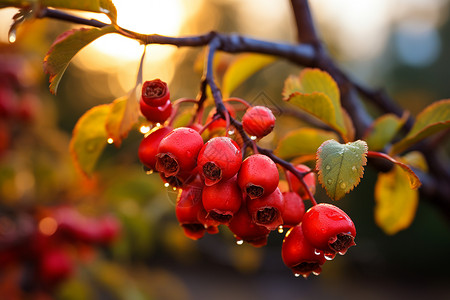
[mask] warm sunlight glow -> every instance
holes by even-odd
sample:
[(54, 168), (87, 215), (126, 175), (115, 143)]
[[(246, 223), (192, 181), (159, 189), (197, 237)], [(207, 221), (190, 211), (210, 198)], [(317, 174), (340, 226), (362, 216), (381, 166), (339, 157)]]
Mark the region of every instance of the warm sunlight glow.
[(57, 222), (54, 218), (48, 217), (46, 217), (41, 220), (40, 221), (38, 226), (41, 233), (48, 236), (53, 235), (56, 231), (58, 226)]

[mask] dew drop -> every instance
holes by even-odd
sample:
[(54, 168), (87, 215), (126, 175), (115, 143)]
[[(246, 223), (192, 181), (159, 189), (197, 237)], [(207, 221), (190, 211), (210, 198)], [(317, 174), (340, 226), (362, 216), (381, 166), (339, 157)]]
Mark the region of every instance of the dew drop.
[(301, 275), (304, 277), (302, 278), (306, 278), (305, 279), (309, 276), (306, 274)]
[(114, 142), (115, 141), (111, 138), (108, 138), (107, 141), (108, 144), (113, 144)]
[(143, 125), (143, 126), (140, 127), (139, 131), (143, 134), (145, 134), (149, 132), (150, 131), (150, 127), (148, 126)]
[(255, 136), (251, 136), (251, 138), (250, 136), (251, 140), (256, 140), (258, 138)]
[(330, 170), (331, 168), (330, 164), (329, 166), (328, 164), (326, 167), (326, 170)]
[(347, 251), (348, 250), (345, 250), (337, 252), (341, 255), (345, 255)]
[(329, 261), (333, 260), (335, 258), (335, 254), (333, 253), (328, 253), (324, 255), (325, 259)]
[(327, 182), (328, 185), (331, 185), (333, 181), (332, 179), (328, 179)]
[(160, 123), (156, 123), (156, 127), (160, 127), (162, 125)]
[(149, 170), (145, 172), (147, 173), (145, 174), (149, 175), (153, 174), (154, 171), (153, 170)]
[(316, 276), (320, 275), (320, 272), (314, 271), (312, 271), (312, 274)]
[(283, 226), (281, 224), (278, 228), (278, 231), (280, 234), (284, 232)]
[(302, 274), (297, 273), (294, 274), (295, 277), (298, 277)]
[(340, 184), (340, 188), (345, 189), (346, 188), (346, 184), (347, 183), (343, 182)]
[(176, 191), (178, 189), (175, 187), (173, 187), (173, 191)]
[(228, 133), (230, 135), (232, 135), (236, 132), (233, 130), (229, 130)]
[(357, 170), (356, 166), (352, 166), (351, 170), (354, 172), (358, 171)]
[(237, 240), (236, 243), (237, 245), (241, 245), (245, 242), (242, 240)]
[(321, 254), (320, 250), (316, 249), (314, 249), (314, 254), (316, 255), (320, 255)]
[(169, 183), (165, 183), (164, 186), (165, 187), (167, 187), (165, 188), (169, 187), (170, 184)]
[(15, 30), (11, 30), (9, 33), (8, 40), (11, 44), (15, 42), (16, 40), (16, 34)]

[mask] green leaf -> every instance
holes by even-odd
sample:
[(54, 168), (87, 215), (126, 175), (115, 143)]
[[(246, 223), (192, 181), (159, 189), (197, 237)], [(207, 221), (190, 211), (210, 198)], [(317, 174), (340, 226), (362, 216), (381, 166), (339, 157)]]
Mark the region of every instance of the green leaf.
[(277, 147), (274, 151), (275, 154), (281, 158), (285, 159), (292, 158), (299, 156), (315, 154), (322, 143), (327, 140), (334, 139), (338, 139), (338, 136), (333, 132), (323, 130), (314, 128), (300, 128), (300, 129), (289, 132), (285, 137), (280, 140)]
[(73, 132), (70, 144), (70, 152), (75, 165), (84, 175), (88, 176), (92, 175), (95, 166), (107, 143), (108, 135), (105, 126), (106, 121), (111, 109), (110, 105), (106, 104), (102, 105), (96, 106), (89, 110), (78, 120)]
[(379, 173), (375, 188), (375, 199), (376, 203), (374, 215), (377, 225), (387, 234), (394, 234), (401, 230), (408, 228), (414, 219), (418, 203), (418, 190), (410, 188), (409, 178), (400, 166), (396, 165), (389, 173)]
[(222, 92), (224, 98), (228, 98), (235, 89), (246, 80), (251, 76), (263, 68), (276, 60), (276, 57), (267, 55), (259, 54), (242, 54), (228, 67), (224, 75), (222, 86)]
[(450, 127), (450, 99), (446, 99), (434, 103), (425, 108), (417, 117), (415, 122), (412, 128), (405, 138), (393, 145), (391, 150), (391, 154), (396, 154), (404, 151), (421, 140), (435, 133)]
[(319, 170), (318, 177), (319, 181), (325, 189), (330, 198), (337, 200), (341, 199), (347, 193), (354, 189), (353, 188), (359, 184), (364, 172), (364, 166), (366, 165), (367, 161), (366, 155), (368, 150), (367, 145), (364, 141), (358, 140), (354, 142), (345, 144), (341, 144), (334, 140), (328, 140), (321, 145), (317, 151), (316, 158), (317, 162), (315, 167)]
[(382, 150), (385, 146), (387, 144), (392, 141), (392, 140), (399, 131), (405, 122), (407, 118), (400, 118), (393, 114), (385, 114), (378, 118), (374, 121), (371, 127), (366, 134), (364, 139), (365, 139), (370, 149), (376, 151)]
[(339, 132), (344, 139), (349, 140), (341, 106), (339, 90), (337, 85), (333, 78), (327, 73), (318, 69), (305, 68), (300, 74), (299, 78), (290, 76), (285, 82), (283, 93), (284, 99), (317, 118), (334, 129)]
[(62, 34), (55, 40), (44, 59), (44, 69), (50, 76), (50, 91), (55, 94), (56, 94), (60, 80), (72, 58), (84, 47), (96, 39), (106, 34), (114, 32), (116, 30), (111, 26), (106, 26), (100, 29), (96, 28), (86, 29), (88, 28), (73, 29)]
[(70, 9), (78, 10), (87, 11), (98, 13), (103, 13), (107, 15), (114, 24), (117, 18), (117, 11), (112, 1), (110, 0), (40, 0), (41, 5), (47, 7)]

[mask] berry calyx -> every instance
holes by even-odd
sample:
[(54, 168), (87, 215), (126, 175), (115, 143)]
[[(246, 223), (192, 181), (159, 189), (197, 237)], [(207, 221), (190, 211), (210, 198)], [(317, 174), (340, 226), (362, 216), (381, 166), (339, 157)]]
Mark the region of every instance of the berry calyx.
[(268, 156), (260, 154), (254, 154), (249, 156), (244, 160), (238, 173), (238, 183), (241, 189), (246, 195), (252, 199), (259, 198), (271, 194), (277, 188), (279, 181), (279, 173), (276, 165)]
[(253, 222), (261, 226), (265, 227), (269, 230), (273, 230), (283, 224), (282, 215), (285, 209), (284, 199), (280, 191), (277, 187), (274, 192), (264, 197), (253, 199), (247, 199), (247, 208), (249, 213), (252, 217)]
[(166, 103), (170, 98), (170, 93), (167, 84), (163, 81), (159, 79), (155, 79), (150, 81), (145, 81), (142, 87), (142, 94), (141, 99), (148, 105), (154, 107), (158, 107), (166, 104)]
[(139, 103), (140, 106), (140, 110), (143, 116), (149, 121), (153, 123), (164, 123), (170, 116), (172, 112), (172, 104), (170, 100), (167, 100), (163, 105), (155, 107), (147, 104), (141, 99)]
[[(302, 172), (309, 172), (309, 173), (305, 175), (303, 179), (308, 188), (312, 195), (314, 195), (316, 188), (316, 175), (313, 171), (312, 173), (309, 167), (303, 164), (299, 164), (294, 167), (299, 171)], [(308, 194), (303, 185), (297, 177), (292, 173), (288, 171), (286, 173), (287, 175), (287, 179), (290, 183), (293, 191), (298, 193), (302, 199), (309, 199), (309, 198)]]
[(205, 186), (203, 189), (202, 198), (203, 206), (208, 213), (208, 217), (222, 224), (226, 224), (230, 222), (234, 215), (239, 209), (242, 203), (242, 194), (236, 181), (236, 176), (226, 181), (221, 181), (211, 186)]
[(303, 217), (302, 226), (305, 237), (310, 243), (314, 247), (325, 252), (325, 255), (334, 255), (336, 252), (340, 254), (345, 254), (348, 248), (355, 245), (354, 239), (356, 235), (355, 227), (349, 216), (339, 208), (333, 205), (324, 203), (320, 203), (310, 208)]
[(138, 151), (138, 156), (140, 160), (144, 165), (146, 167), (150, 170), (155, 170), (156, 162), (157, 158), (156, 157), (159, 145), (161, 141), (168, 133), (172, 131), (172, 127), (157, 127), (148, 133), (142, 140), (139, 146)]
[(242, 162), (242, 155), (238, 145), (231, 138), (225, 137), (215, 137), (208, 141), (201, 149), (198, 156), (198, 166), (201, 174), (204, 179), (207, 186), (210, 186), (222, 180), (224, 181), (229, 179), (234, 176), (238, 172)]
[(284, 200), (285, 208), (282, 214), (283, 226), (289, 228), (297, 225), (301, 222), (303, 217), (305, 213), (305, 206), (303, 201), (301, 197), (297, 193), (293, 192), (284, 192), (282, 193)]
[(242, 119), (242, 124), (244, 129), (248, 134), (252, 136), (256, 136), (257, 138), (261, 138), (269, 134), (273, 129), (275, 125), (275, 117), (270, 109), (264, 106), (255, 106), (248, 109), (245, 113)]
[(291, 269), (296, 276), (302, 275), (303, 277), (307, 277), (312, 273), (316, 275), (320, 274), (321, 270), (321, 266), (326, 262), (323, 252), (316, 250), (309, 242), (304, 235), (301, 224), (293, 227), (288, 230), (283, 241), (281, 254), (284, 264)]
[(192, 171), (196, 167), (198, 154), (203, 145), (203, 140), (200, 134), (193, 129), (185, 127), (180, 127), (173, 130), (161, 140), (158, 149), (156, 165), (156, 170), (162, 173), (167, 177), (176, 175), (180, 172), (184, 173)]

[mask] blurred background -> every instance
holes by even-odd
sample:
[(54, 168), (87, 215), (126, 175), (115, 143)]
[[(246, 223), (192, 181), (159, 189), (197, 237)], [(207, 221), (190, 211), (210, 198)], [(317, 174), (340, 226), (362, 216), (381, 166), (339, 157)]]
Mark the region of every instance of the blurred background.
[[(143, 49), (139, 43), (115, 34), (102, 37), (81, 51), (70, 64), (61, 82), (56, 96), (49, 94), (47, 76), (43, 73), (42, 61), (52, 42), (61, 33), (76, 26), (56, 20), (33, 20), (20, 27), (16, 36), (7, 36), (16, 9), (0, 9), (0, 291), (1, 299), (321, 299), (381, 299), (434, 297), (438, 299), (450, 298), (449, 275), (450, 224), (438, 210), (425, 199), (421, 199), (414, 221), (410, 227), (392, 236), (387, 235), (375, 225), (373, 189), (377, 173), (368, 167), (360, 185), (337, 204), (351, 216), (357, 228), (356, 246), (323, 267), (323, 274), (305, 279), (295, 277), (281, 260), (282, 233), (271, 232), (267, 246), (262, 248), (236, 244), (233, 235), (225, 228), (215, 235), (206, 235), (198, 241), (187, 239), (177, 221), (174, 212), (177, 191), (164, 187), (158, 175), (145, 173), (137, 157), (137, 151), (142, 135), (138, 130), (132, 131), (120, 148), (108, 145), (98, 164), (96, 175), (88, 179), (81, 177), (73, 167), (68, 149), (71, 133), (79, 117), (92, 106), (109, 102), (126, 94), (134, 87), (138, 65)], [(432, 102), (449, 97), (450, 39), (449, 0), (314, 0), (310, 4), (320, 36), (339, 65), (358, 81), (372, 87), (383, 87), (402, 106), (414, 115)], [(251, 0), (175, 0), (165, 1), (115, 0), (119, 25), (134, 31), (174, 36), (199, 34), (214, 30), (226, 33), (234, 32), (262, 39), (295, 43), (296, 34), (289, 1)], [(172, 99), (196, 96), (200, 84), (202, 50), (159, 45), (149, 45), (144, 66), (144, 80), (159, 78), (169, 83)], [(280, 59), (252, 77), (233, 94), (255, 104), (281, 106), (281, 92), (285, 77), (300, 72), (301, 68)], [(275, 131), (260, 142), (265, 146), (273, 149), (286, 130), (306, 125), (289, 116), (278, 115)], [(217, 77), (236, 56), (221, 54)], [(330, 202), (320, 188), (317, 193), (318, 202)], [(365, 103), (374, 118), (380, 114), (370, 103)], [(81, 15), (107, 21), (96, 13)], [(450, 150), (448, 142), (443, 148), (448, 158)]]

